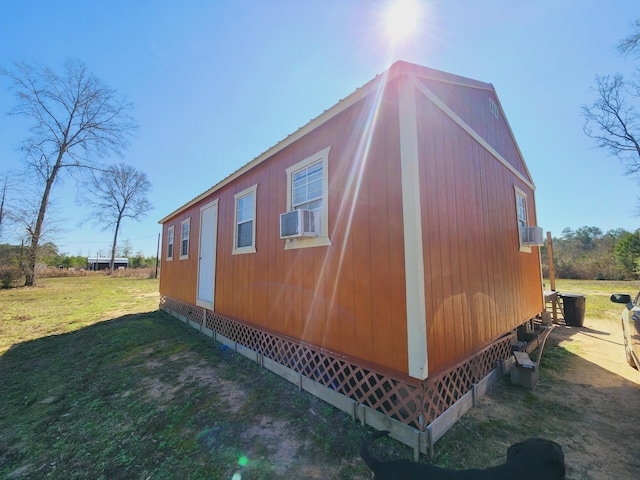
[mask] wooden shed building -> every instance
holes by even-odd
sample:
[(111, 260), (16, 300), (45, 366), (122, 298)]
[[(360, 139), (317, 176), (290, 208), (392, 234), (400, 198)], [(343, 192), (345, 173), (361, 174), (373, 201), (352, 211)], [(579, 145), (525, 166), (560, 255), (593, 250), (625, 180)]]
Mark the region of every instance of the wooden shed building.
[(255, 353), (257, 361), (278, 364), (313, 382), (424, 432), (435, 419), (495, 368), (496, 361), (509, 357), (515, 329), (544, 311), (539, 248), (543, 234), (536, 221), (534, 184), (492, 85), (404, 62), (398, 63), (219, 183), (162, 219), (163, 243), (160, 288), (162, 308), (214, 337)]
[[(111, 257), (87, 257), (87, 270), (103, 270), (110, 269), (111, 261)], [(118, 257), (114, 259), (114, 269), (124, 269), (128, 268), (129, 264), (129, 259), (125, 257)]]

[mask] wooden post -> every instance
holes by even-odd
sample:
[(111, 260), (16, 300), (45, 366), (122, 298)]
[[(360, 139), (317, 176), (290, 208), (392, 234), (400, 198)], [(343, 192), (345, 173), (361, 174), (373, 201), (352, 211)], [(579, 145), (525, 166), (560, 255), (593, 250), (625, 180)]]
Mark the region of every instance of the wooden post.
[[(555, 277), (554, 265), (553, 258), (553, 248), (552, 241), (551, 232), (547, 231), (547, 252), (549, 268), (549, 273), (550, 287), (553, 292), (556, 292)], [(552, 316), (554, 323), (558, 323), (557, 306), (558, 304), (557, 295), (555, 295), (552, 301)]]
[(555, 276), (553, 258), (553, 248), (552, 243), (551, 232), (547, 232), (547, 249), (549, 269), (550, 287), (552, 291), (556, 291), (555, 284)]
[(161, 236), (160, 232), (158, 235), (157, 248), (156, 258), (155, 273), (154, 278), (158, 279), (158, 271), (159, 261), (160, 241), (160, 234)]

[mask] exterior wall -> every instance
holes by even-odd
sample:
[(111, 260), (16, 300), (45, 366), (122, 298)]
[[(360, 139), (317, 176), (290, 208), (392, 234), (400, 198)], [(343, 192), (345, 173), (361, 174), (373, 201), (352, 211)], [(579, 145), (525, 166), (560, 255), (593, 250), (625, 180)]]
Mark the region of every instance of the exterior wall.
[[(377, 105), (375, 96), (371, 95), (230, 183), (165, 223), (162, 261), (161, 294), (195, 305), (196, 279), (199, 206), (219, 198), (215, 303), (216, 313), (295, 338), (362, 361), (406, 373), (407, 352), (401, 193), (398, 157), (398, 124), (395, 84), (391, 84), (383, 103)], [(279, 214), (286, 211), (286, 168), (327, 147), (331, 148), (329, 155), (329, 226), (330, 246), (285, 250), (285, 241), (279, 238)], [(256, 212), (256, 253), (232, 255), (234, 230), (234, 195), (257, 183)], [(191, 217), (191, 239), (189, 260), (178, 260), (180, 223), (187, 217)], [(170, 225), (175, 227), (174, 260), (166, 261), (166, 234)], [(375, 113), (376, 123), (370, 122)]]
[(486, 88), (470, 87), (447, 83), (424, 80), (421, 83), (431, 90), (456, 114), (516, 169), (519, 173), (528, 178), (529, 173), (509, 126), (505, 119), (500, 103), (493, 90), (487, 90)]
[[(98, 258), (95, 257), (91, 258), (87, 258), (87, 270), (105, 270), (110, 268), (111, 259), (102, 257)], [(128, 268), (129, 264), (127, 258), (114, 258), (114, 269), (124, 268)]]
[[(374, 89), (372, 93), (193, 204), (164, 221), (160, 294), (195, 306), (200, 206), (218, 199), (215, 313), (294, 338), (351, 358), (358, 363), (407, 375), (409, 365), (406, 280), (397, 80), (391, 80), (381, 95)], [(421, 83), (453, 105), (452, 110), (513, 166), (511, 171), (423, 94), (417, 91), (419, 180), (423, 259), (426, 336), (429, 377), (441, 372), (543, 310), (539, 251), (534, 246), (530, 254), (519, 250), (514, 186), (526, 193), (530, 225), (535, 225), (534, 192), (523, 161), (505, 120), (486, 115), (490, 98), (499, 106), (491, 88), (462, 88), (464, 101), (455, 100), (453, 86)], [(279, 239), (279, 214), (287, 211), (287, 168), (328, 147), (330, 246), (285, 250), (285, 241)], [(256, 184), (256, 253), (232, 255), (234, 231), (234, 195)], [(181, 222), (190, 217), (191, 226), (189, 259), (179, 260)], [(173, 260), (166, 260), (168, 227), (175, 227)]]
[[(196, 303), (198, 261), (198, 241), (200, 217), (199, 212), (199, 204), (185, 211), (163, 224), (161, 259), (160, 293), (184, 302), (195, 305)], [(188, 258), (180, 260), (180, 230), (182, 222), (188, 219), (190, 223), (190, 234)], [(174, 239), (173, 256), (171, 260), (167, 260), (167, 248), (168, 230), (172, 225), (174, 229)]]
[[(538, 247), (532, 247), (530, 252), (520, 252), (514, 185), (527, 194), (528, 217), (530, 225), (535, 225), (534, 194), (531, 186), (519, 179), (438, 107), (423, 95), (418, 94), (421, 209), (423, 216), (423, 237), (429, 368), (431, 374), (450, 366), (484, 345), (536, 315), (544, 309)], [(517, 149), (511, 137), (495, 135), (490, 138), (496, 150), (514, 155)], [(486, 91), (465, 106), (470, 112), (459, 112), (468, 118), (476, 111), (488, 111), (487, 98), (491, 93)], [(506, 130), (504, 124), (496, 128)]]
[[(110, 269), (110, 262), (94, 262), (87, 264), (87, 270), (93, 270), (97, 271)], [(124, 268), (124, 269), (128, 268), (128, 263), (122, 262), (114, 262), (114, 269)]]

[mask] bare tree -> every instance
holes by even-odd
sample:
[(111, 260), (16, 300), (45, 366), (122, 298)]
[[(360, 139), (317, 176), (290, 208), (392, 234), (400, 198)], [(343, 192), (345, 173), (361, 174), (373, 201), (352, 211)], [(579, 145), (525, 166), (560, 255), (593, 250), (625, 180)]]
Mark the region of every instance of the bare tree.
[[(613, 75), (596, 76), (595, 83), (596, 100), (590, 105), (583, 105), (582, 109), (585, 120), (584, 130), (587, 135), (596, 141), (597, 146), (605, 150), (611, 155), (618, 157), (627, 168), (627, 174), (640, 174), (640, 113), (637, 109), (640, 104), (640, 83), (637, 78), (627, 81), (620, 73)], [(621, 55), (634, 55), (640, 53), (640, 19), (634, 23), (635, 32), (621, 40), (616, 48)]]
[(2, 184), (0, 187), (0, 233), (2, 233), (3, 224), (5, 223), (4, 221), (7, 215), (6, 205), (6, 201), (8, 185), (8, 175), (5, 174), (2, 180)]
[(64, 172), (72, 173), (78, 169), (93, 168), (97, 166), (96, 159), (111, 153), (120, 154), (129, 144), (129, 138), (137, 126), (128, 112), (133, 108), (131, 104), (89, 72), (85, 64), (77, 59), (69, 59), (64, 63), (61, 75), (46, 67), (17, 63), (14, 70), (0, 70), (0, 74), (10, 77), (17, 104), (10, 114), (26, 117), (31, 121), (30, 134), (24, 141), (21, 147), (28, 170), (42, 190), (37, 213), (33, 226), (29, 231), (30, 243), (25, 271), (26, 285), (34, 285), (36, 281), (36, 263), (39, 243), (52, 189), (55, 183), (60, 180)]
[(24, 215), (29, 206), (33, 206), (33, 194), (37, 189), (32, 188), (31, 184), (27, 182), (23, 175), (18, 172), (12, 171), (8, 171), (0, 176), (0, 239), (4, 238), (6, 242), (24, 239), (22, 233), (28, 225)]
[(634, 25), (636, 32), (631, 34), (620, 41), (617, 48), (620, 53), (625, 55), (630, 54), (636, 55), (640, 53), (640, 20), (635, 20)]
[(640, 85), (633, 82), (625, 83), (622, 75), (617, 74), (612, 77), (608, 76), (596, 76), (596, 85), (597, 99), (592, 105), (583, 105), (583, 114), (586, 120), (584, 128), (585, 133), (596, 141), (597, 146), (605, 150), (610, 154), (619, 158), (627, 168), (627, 174), (637, 174), (640, 170), (640, 116), (635, 106), (640, 101)]
[(120, 163), (93, 176), (93, 187), (92, 196), (86, 199), (87, 203), (92, 209), (97, 223), (103, 225), (104, 230), (113, 229), (114, 234), (111, 252), (110, 270), (113, 274), (119, 229), (124, 218), (128, 218), (138, 221), (145, 217), (147, 213), (152, 207), (146, 196), (151, 186), (145, 173), (137, 170), (133, 167), (124, 163)]

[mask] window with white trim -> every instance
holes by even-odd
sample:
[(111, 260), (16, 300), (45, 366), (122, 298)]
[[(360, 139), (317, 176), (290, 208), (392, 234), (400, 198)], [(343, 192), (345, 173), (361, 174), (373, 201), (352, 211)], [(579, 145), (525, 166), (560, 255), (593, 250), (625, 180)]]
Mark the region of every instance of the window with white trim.
[(190, 218), (181, 222), (181, 242), (180, 259), (188, 259), (189, 248), (190, 226)]
[(285, 241), (285, 249), (302, 248), (318, 246), (331, 245), (328, 228), (329, 200), (328, 177), (328, 157), (331, 146), (319, 152), (286, 169), (287, 179), (287, 205), (286, 212), (301, 209), (312, 211), (314, 215), (316, 232), (316, 237), (292, 239)]
[(323, 202), (323, 190), (322, 186), (323, 174), (323, 165), (321, 160), (319, 160), (292, 173), (292, 209), (303, 209), (315, 211), (321, 211)]
[(514, 186), (515, 193), (516, 207), (517, 220), (518, 228), (518, 237), (519, 241), (520, 251), (530, 252), (531, 250), (530, 246), (523, 245), (522, 241), (524, 229), (529, 226), (528, 222), (527, 205), (527, 197), (525, 193), (517, 187)]
[(175, 226), (171, 226), (168, 228), (167, 237), (167, 252), (166, 259), (169, 260), (173, 260), (174, 244), (174, 242)]
[(235, 208), (234, 245), (232, 254), (255, 253), (256, 211), (257, 184), (234, 195), (235, 201)]

